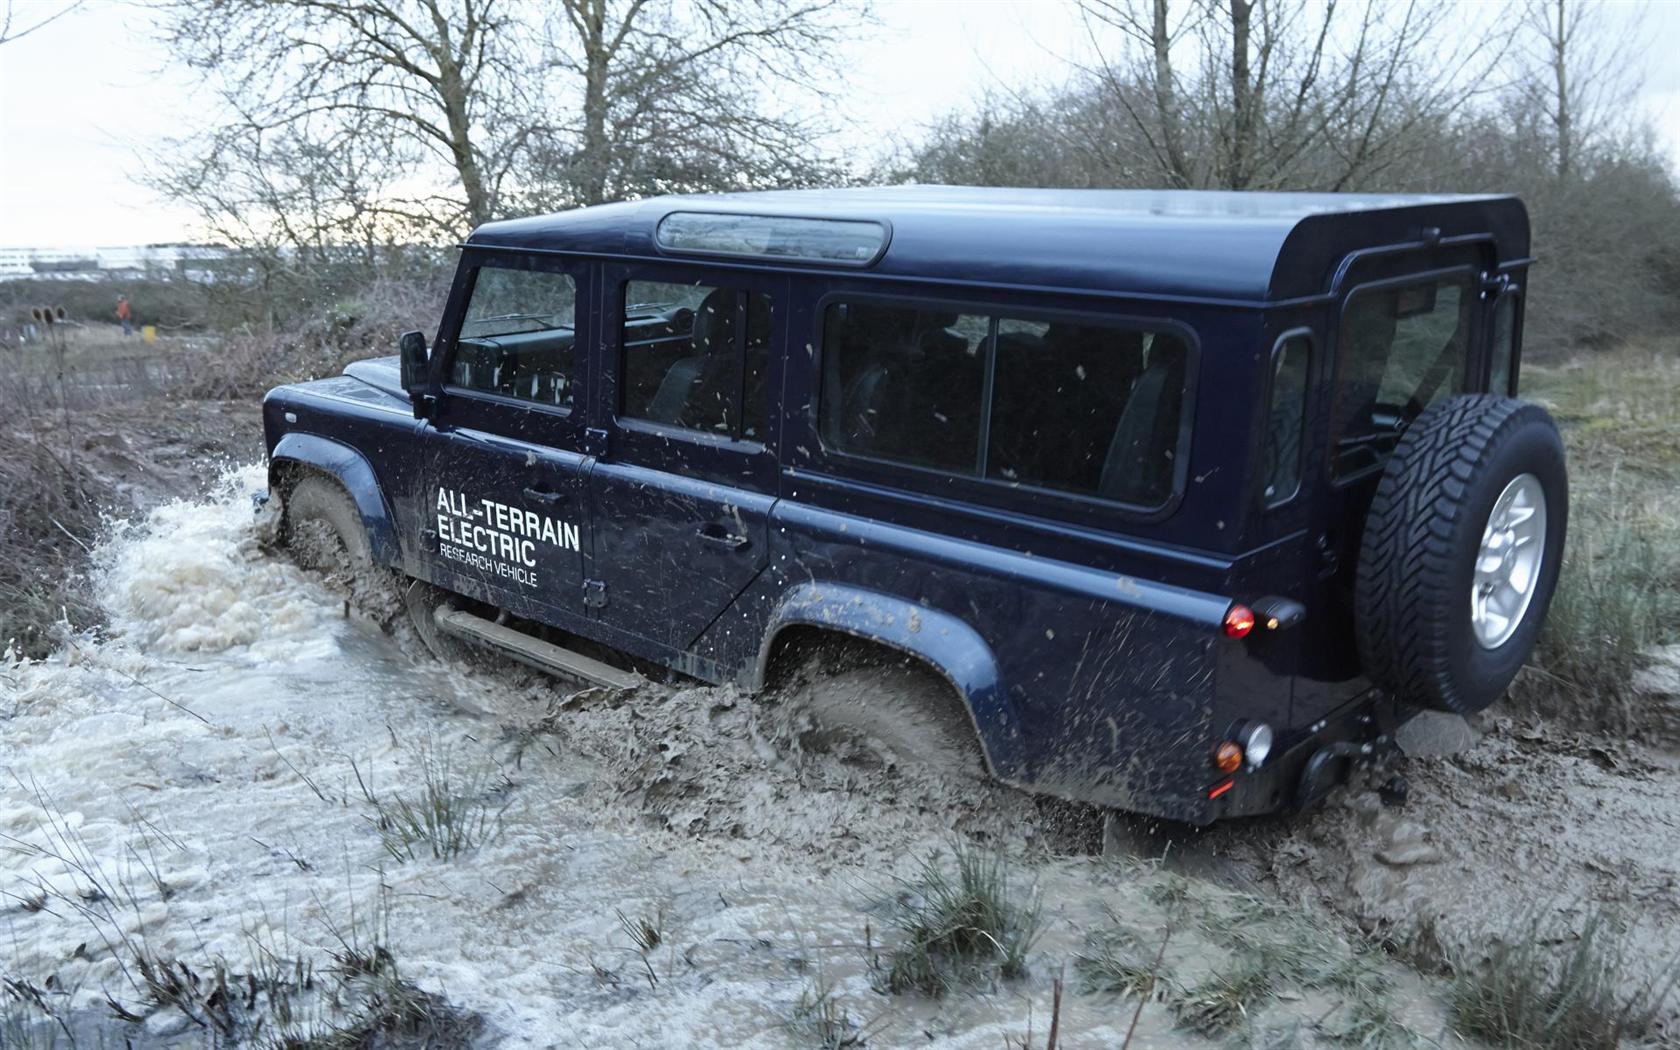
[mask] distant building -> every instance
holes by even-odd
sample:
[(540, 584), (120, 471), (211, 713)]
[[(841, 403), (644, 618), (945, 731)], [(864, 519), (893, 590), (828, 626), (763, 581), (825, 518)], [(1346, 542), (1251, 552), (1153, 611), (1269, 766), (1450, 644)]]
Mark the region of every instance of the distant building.
[(18, 247), (0, 247), (0, 280), (25, 278), (67, 280), (97, 280), (129, 277), (180, 278), (209, 282), (225, 275), (234, 253), (226, 247), (211, 245), (161, 244), (156, 245), (88, 248)]

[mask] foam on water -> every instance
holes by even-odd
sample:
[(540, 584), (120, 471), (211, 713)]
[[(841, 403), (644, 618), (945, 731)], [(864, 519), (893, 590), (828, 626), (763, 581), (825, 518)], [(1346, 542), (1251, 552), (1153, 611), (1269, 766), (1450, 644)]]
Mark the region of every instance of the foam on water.
[[(388, 942), (406, 977), (486, 1019), (486, 1039), (513, 1046), (787, 1046), (785, 1024), (815, 971), (827, 975), (848, 1012), (878, 1030), (871, 1044), (993, 1048), (1023, 1031), (1030, 1010), (1043, 1031), (1054, 976), (1080, 951), (1082, 932), (1111, 913), (1156, 922), (1152, 875), (1087, 858), (1023, 860), (1045, 894), (1047, 925), (1025, 978), (932, 1003), (876, 993), (864, 944), (880, 936), (882, 897), (923, 857), (950, 846), (956, 814), (1017, 853), (1032, 843), (1033, 806), (979, 793), (967, 808), (933, 804), (894, 776), (787, 753), (751, 698), (723, 688), (658, 689), (564, 703), (566, 690), (534, 675), (418, 664), (371, 625), (345, 616), (341, 598), (267, 548), (247, 495), (263, 483), (260, 466), (228, 473), (209, 500), (171, 504), (117, 531), (101, 549), (101, 594), (112, 615), (110, 637), (84, 636), (52, 660), (0, 665), (0, 838), (0, 901), (47, 899), (38, 911), (8, 907), (0, 969), (51, 989), (54, 1001), (110, 1027), (105, 995), (143, 1012), (145, 995), (134, 985), (133, 946), (207, 970), (219, 961), (237, 973), (253, 966), (253, 940), (324, 967), (338, 927), (382, 895), (390, 902)], [(502, 812), (499, 837), (456, 859), (397, 862), (385, 850), (368, 795), (415, 797), (426, 755), (445, 753), (477, 786), (455, 789)], [(1118, 1045), (1132, 1016), (1128, 1005), (1110, 998), (1069, 996), (1062, 1024), (1094, 1045)], [(1132, 1047), (1202, 1046), (1159, 1009), (1145, 1013)], [(618, 915), (662, 917), (664, 943), (644, 961), (627, 941)], [(97, 1031), (113, 1045), (134, 1032)]]
[(259, 464), (229, 470), (220, 478), (210, 500), (173, 502), (154, 510), (142, 524), (120, 526), (100, 552), (105, 566), (100, 578), (101, 597), (119, 634), (148, 649), (217, 652), (253, 646), (256, 654), (313, 635), (331, 614), (320, 585), (285, 560), (266, 555), (247, 494), (266, 488), (266, 474)]

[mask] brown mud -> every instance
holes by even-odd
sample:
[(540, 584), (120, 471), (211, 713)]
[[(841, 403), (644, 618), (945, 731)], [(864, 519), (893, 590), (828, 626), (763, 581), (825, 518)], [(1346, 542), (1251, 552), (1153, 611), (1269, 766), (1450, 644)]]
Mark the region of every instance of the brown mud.
[(1381, 941), (1426, 972), (1479, 958), (1491, 944), (1538, 918), (1578, 929), (1595, 910), (1608, 908), (1629, 924), (1636, 970), (1650, 976), (1670, 970), (1680, 956), (1680, 755), (1631, 743), (1556, 731), (1545, 723), (1502, 716), (1497, 706), (1473, 725), (1466, 746), (1456, 754), (1406, 758), (1397, 767), (1410, 784), (1404, 807), (1385, 807), (1376, 791), (1350, 784), (1315, 811), (1295, 817), (1215, 829), (1196, 843), (1281, 900), (1338, 916)]
[[(1574, 733), (1502, 712), (1498, 705), (1471, 725), (1461, 751), (1401, 760), (1411, 790), (1404, 808), (1387, 808), (1365, 787), (1344, 787), (1313, 812), (1143, 840), (1142, 850), (1165, 849), (1171, 862), (1268, 895), (1284, 910), (1373, 937), (1427, 973), (1470, 959), (1538, 911), (1579, 921), (1596, 906), (1614, 906), (1633, 923), (1639, 960), (1649, 973), (1680, 957), (1680, 733), (1668, 748)], [(741, 859), (773, 857), (819, 874), (901, 869), (906, 853), (953, 834), (1045, 862), (1039, 874), (1058, 886), (1074, 875), (1068, 857), (1098, 851), (1100, 816), (962, 776), (931, 775), (867, 740), (842, 746), (813, 740), (804, 699), (792, 693), (755, 699), (730, 688), (649, 686), (631, 693), (579, 690), (520, 670), (489, 672), (481, 666), (449, 668), (464, 678), (493, 679), (485, 689), (457, 691), (498, 740), (494, 748), (515, 767), (532, 752), (565, 755), (579, 796), (602, 812)], [(77, 415), (70, 433), (77, 455), (137, 510), (203, 492), (228, 462), (260, 454), (259, 416), (253, 405), (171, 402), (113, 407)], [(1663, 653), (1641, 678), (1656, 724), (1680, 727), (1680, 651)]]

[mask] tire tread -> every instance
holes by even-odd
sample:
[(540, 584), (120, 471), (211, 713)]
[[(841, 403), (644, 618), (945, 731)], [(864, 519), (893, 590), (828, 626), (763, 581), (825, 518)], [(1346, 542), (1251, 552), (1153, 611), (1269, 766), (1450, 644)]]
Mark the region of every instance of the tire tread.
[(1449, 397), (1429, 407), (1407, 428), (1389, 459), (1370, 507), (1361, 544), (1355, 589), (1356, 634), (1365, 675), (1402, 703), (1468, 715), (1486, 705), (1480, 698), (1467, 696), (1451, 671), (1449, 642), (1451, 603), (1465, 600), (1466, 581), (1455, 579), (1452, 566), (1463, 515), (1476, 490), (1472, 482), (1507, 432), (1537, 417), (1550, 426), (1550, 417), (1540, 406), (1506, 397), (1481, 394)]

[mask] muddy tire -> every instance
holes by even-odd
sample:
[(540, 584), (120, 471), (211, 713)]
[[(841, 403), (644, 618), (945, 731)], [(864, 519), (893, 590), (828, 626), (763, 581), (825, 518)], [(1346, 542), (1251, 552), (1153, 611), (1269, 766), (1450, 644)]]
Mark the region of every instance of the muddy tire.
[(410, 579), (403, 588), (403, 601), (412, 629), (426, 651), (439, 661), (446, 663), (475, 663), (480, 657), (480, 651), (467, 643), (445, 634), (439, 630), (434, 619), (435, 611), (452, 597), (449, 592), (418, 579)]
[(1557, 580), (1567, 518), (1567, 478), (1563, 445), (1549, 414), (1537, 405), (1489, 394), (1448, 397), (1425, 410), (1404, 433), (1379, 482), (1363, 535), (1356, 584), (1356, 632), (1366, 676), (1402, 704), (1465, 715), (1482, 710), (1503, 694), (1536, 644)]
[(281, 539), (298, 565), (323, 573), (331, 585), (348, 591), (351, 606), (387, 627), (402, 608), (394, 574), (373, 562), (368, 536), (360, 512), (348, 494), (336, 481), (312, 473), (299, 479), (285, 497)]
[(790, 724), (790, 734), (800, 751), (830, 754), (848, 762), (876, 768), (888, 767), (941, 779), (977, 779), (986, 776), (984, 759), (972, 720), (950, 683), (926, 665), (897, 654), (863, 647), (841, 646), (806, 654), (794, 662), (772, 693)]

